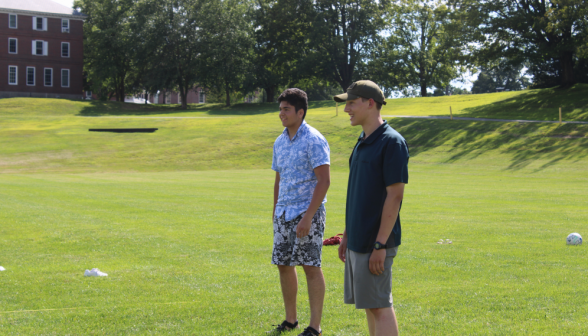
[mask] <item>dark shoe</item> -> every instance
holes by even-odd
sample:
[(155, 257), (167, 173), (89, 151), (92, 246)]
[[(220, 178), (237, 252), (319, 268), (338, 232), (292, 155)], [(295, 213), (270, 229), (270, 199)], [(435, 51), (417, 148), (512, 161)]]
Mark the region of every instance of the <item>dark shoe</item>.
[(267, 332), (268, 335), (279, 335), (286, 332), (290, 331), (294, 329), (298, 326), (298, 321), (292, 324), (285, 320), (279, 325), (274, 325), (276, 328), (272, 330)]
[(303, 332), (297, 336), (322, 336), (322, 329), (321, 331), (317, 331), (317, 330), (309, 326), (310, 327), (305, 328)]

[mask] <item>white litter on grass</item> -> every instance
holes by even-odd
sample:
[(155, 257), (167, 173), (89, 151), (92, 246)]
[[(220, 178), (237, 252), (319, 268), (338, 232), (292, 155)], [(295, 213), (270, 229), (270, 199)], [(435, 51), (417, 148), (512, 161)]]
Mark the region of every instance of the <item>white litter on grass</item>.
[(452, 241), (449, 239), (443, 240), (445, 239), (441, 239), (436, 243), (439, 244), (452, 244)]
[(5, 268), (1, 266), (0, 267), (0, 271), (5, 271)]
[(84, 275), (84, 276), (89, 277), (104, 277), (109, 275), (105, 273), (100, 271), (98, 268), (94, 268), (90, 270), (85, 270)]

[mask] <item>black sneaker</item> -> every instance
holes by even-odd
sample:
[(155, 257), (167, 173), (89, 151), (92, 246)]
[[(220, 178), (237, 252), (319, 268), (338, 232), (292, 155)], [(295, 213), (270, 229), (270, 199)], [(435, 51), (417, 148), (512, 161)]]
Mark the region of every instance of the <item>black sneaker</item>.
[(294, 329), (298, 326), (298, 321), (294, 322), (295, 323), (290, 323), (285, 320), (279, 325), (274, 325), (276, 328), (272, 330), (267, 332), (268, 335), (280, 335), (280, 334), (288, 332)]
[(317, 331), (317, 330), (309, 326), (310, 327), (305, 328), (303, 332), (297, 336), (322, 336), (322, 329), (321, 331)]

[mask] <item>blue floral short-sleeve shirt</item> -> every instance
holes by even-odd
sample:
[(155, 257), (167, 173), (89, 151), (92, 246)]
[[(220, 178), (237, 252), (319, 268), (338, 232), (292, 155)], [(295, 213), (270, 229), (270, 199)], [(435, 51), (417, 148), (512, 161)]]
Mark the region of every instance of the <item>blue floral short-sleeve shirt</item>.
[[(274, 141), (272, 169), (280, 174), (278, 203), (276, 204), (275, 215), (280, 217), (285, 211), (285, 218), (288, 222), (307, 210), (310, 204), (317, 181), (314, 169), (325, 164), (330, 165), (330, 150), (327, 141), (321, 133), (303, 121), (295, 136), (290, 140), (287, 129)], [(324, 197), (323, 204), (328, 200)]]

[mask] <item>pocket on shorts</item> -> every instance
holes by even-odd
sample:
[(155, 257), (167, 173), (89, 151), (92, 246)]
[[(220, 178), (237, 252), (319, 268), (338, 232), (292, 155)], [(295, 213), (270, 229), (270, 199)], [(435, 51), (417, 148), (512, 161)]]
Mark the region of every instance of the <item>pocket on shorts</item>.
[(273, 226), (274, 234), (278, 232), (278, 217), (274, 215), (273, 218)]
[(296, 241), (297, 237), (297, 234), (295, 230), (290, 230), (288, 233), (288, 242), (290, 245), (294, 245)]

